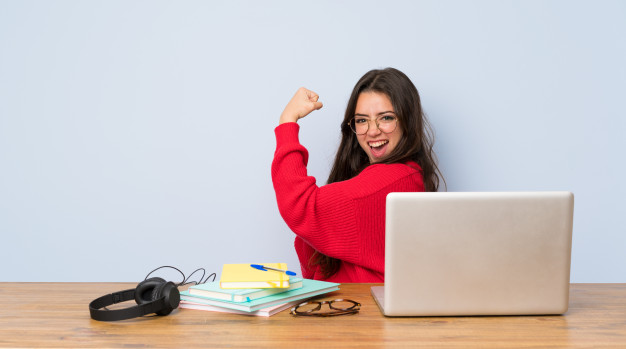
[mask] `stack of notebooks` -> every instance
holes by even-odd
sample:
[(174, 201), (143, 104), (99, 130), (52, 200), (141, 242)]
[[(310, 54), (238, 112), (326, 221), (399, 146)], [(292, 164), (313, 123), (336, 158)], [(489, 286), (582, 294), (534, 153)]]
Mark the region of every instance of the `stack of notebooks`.
[[(293, 306), (311, 297), (338, 290), (339, 284), (321, 281), (292, 277), (280, 272), (269, 270), (265, 271), (252, 268), (250, 264), (225, 264), (219, 282), (206, 283), (192, 286), (186, 291), (181, 292), (180, 308), (222, 312), (259, 316), (269, 316)], [(286, 270), (286, 263), (267, 263), (262, 265), (272, 268)]]

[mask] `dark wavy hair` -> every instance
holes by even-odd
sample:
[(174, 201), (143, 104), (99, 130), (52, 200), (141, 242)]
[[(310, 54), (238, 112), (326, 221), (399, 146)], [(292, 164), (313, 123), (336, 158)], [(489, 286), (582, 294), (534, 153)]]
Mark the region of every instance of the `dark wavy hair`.
[[(399, 70), (392, 68), (387, 68), (380, 70), (372, 70), (366, 73), (356, 84), (349, 99), (341, 126), (342, 138), (327, 183), (332, 183), (347, 180), (357, 175), (370, 164), (368, 156), (360, 146), (356, 135), (349, 126), (349, 121), (354, 117), (357, 101), (362, 92), (375, 92), (384, 94), (389, 98), (396, 114), (403, 135), (397, 145), (389, 155), (376, 163), (405, 163), (412, 160), (421, 166), (425, 191), (437, 191), (441, 180), (445, 181), (437, 165), (437, 159), (433, 151), (434, 135), (431, 127), (422, 109), (419, 93), (409, 78)], [(339, 270), (341, 261), (316, 251), (308, 262), (312, 265), (320, 265), (323, 278), (327, 278), (333, 275)]]

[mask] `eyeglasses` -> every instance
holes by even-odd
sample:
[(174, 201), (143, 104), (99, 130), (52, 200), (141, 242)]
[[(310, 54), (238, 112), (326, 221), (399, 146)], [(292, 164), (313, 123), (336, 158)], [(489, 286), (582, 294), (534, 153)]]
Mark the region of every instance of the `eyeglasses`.
[[(337, 299), (329, 301), (309, 301), (301, 303), (291, 309), (291, 314), (295, 316), (309, 316), (326, 317), (343, 315), (354, 314), (359, 312), (361, 304), (352, 300), (342, 299)], [(323, 304), (328, 304), (330, 311), (320, 311)]]
[(362, 135), (367, 133), (369, 129), (370, 122), (374, 121), (377, 127), (381, 132), (386, 133), (390, 133), (394, 131), (397, 126), (397, 117), (393, 115), (384, 115), (380, 116), (373, 120), (362, 116), (357, 116), (353, 118), (349, 121), (349, 125), (353, 132), (358, 135)]

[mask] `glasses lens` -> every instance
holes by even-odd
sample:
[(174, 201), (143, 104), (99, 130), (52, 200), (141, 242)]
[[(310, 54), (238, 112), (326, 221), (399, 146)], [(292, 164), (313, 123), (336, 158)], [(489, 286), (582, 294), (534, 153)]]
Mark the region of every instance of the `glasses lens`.
[(305, 302), (307, 303), (303, 303), (297, 306), (296, 311), (298, 313), (306, 313), (316, 311), (319, 307), (319, 303), (315, 302)]
[(397, 123), (397, 118), (393, 116), (382, 116), (378, 121), (378, 126), (381, 131), (385, 133), (390, 133), (394, 131), (396, 127)]
[(369, 125), (369, 121), (368, 119), (359, 117), (354, 117), (356, 118), (351, 119), (350, 124), (349, 122), (351, 128), (357, 135), (361, 135), (367, 133)]
[(357, 305), (355, 302), (347, 300), (334, 300), (330, 305), (331, 308), (337, 310), (350, 310), (356, 307)]

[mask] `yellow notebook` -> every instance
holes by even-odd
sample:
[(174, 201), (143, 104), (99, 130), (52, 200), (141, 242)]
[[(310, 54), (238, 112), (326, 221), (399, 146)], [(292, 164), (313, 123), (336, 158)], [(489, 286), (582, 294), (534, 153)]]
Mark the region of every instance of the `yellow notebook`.
[[(255, 269), (249, 264), (224, 264), (221, 275), (220, 282), (220, 288), (225, 289), (261, 288), (287, 288), (290, 286), (289, 281), (289, 276), (284, 273), (270, 270), (266, 271)], [(287, 263), (262, 263), (262, 265), (278, 269), (287, 270)]]

